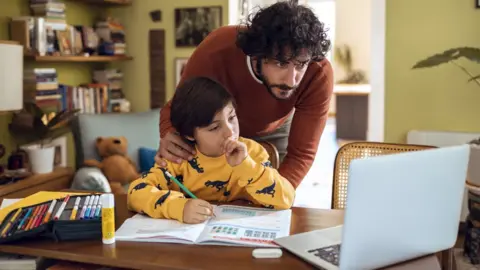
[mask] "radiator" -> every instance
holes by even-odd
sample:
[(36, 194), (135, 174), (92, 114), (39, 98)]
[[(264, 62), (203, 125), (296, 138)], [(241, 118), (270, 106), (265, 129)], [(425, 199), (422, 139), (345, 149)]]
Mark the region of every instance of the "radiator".
[[(443, 147), (464, 144), (480, 137), (480, 133), (457, 132), (443, 131), (412, 130), (407, 135), (407, 143), (411, 144), (430, 145), (438, 147)], [(479, 167), (474, 165), (480, 163), (480, 147), (472, 147), (468, 172), (468, 176), (469, 180), (473, 180), (472, 178), (480, 178), (480, 172)], [(465, 189), (462, 208), (461, 221), (463, 222), (468, 214), (467, 197), (467, 189)]]
[(435, 131), (417, 130), (413, 130), (407, 133), (407, 144), (415, 144), (430, 145), (440, 147), (458, 145), (467, 143), (472, 140), (480, 137), (480, 133), (453, 132), (445, 131)]

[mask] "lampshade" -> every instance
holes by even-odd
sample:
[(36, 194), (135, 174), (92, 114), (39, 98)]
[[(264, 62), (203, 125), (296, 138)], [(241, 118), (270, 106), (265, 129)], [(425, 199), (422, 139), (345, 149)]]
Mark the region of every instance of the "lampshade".
[(11, 43), (4, 43), (0, 42), (0, 111), (10, 111), (21, 110), (23, 107), (23, 46)]

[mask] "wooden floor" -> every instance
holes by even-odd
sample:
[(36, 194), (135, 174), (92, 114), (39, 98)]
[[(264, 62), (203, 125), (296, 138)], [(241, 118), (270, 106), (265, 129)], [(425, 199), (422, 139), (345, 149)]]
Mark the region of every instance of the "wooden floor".
[(328, 121), (321, 139), (320, 143), (314, 163), (308, 174), (298, 188), (294, 204), (296, 206), (315, 208), (330, 209), (331, 205), (333, 170), (333, 166), (336, 154), (340, 146), (343, 142), (337, 142), (335, 132), (335, 119), (331, 117)]

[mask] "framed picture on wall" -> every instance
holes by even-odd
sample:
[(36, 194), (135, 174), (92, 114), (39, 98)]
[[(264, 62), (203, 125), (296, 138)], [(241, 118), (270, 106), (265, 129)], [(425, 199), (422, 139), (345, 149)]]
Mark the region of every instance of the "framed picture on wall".
[(480, 0), (474, 0), (475, 2), (475, 4), (476, 8), (480, 8)]
[(175, 58), (175, 86), (178, 86), (182, 74), (186, 64), (187, 64), (188, 58)]
[(194, 47), (200, 44), (201, 41), (213, 30), (221, 26), (222, 24), (222, 6), (211, 6), (209, 7), (181, 8), (175, 9), (175, 43), (177, 47)]

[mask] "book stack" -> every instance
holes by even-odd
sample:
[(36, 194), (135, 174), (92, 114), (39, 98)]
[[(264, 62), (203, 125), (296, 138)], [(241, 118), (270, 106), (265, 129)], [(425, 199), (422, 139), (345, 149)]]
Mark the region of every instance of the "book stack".
[[(71, 40), (71, 44), (75, 44), (76, 33), (70, 31), (71, 27), (66, 24), (65, 4), (56, 0), (30, 0), (30, 4), (31, 16), (19, 16), (11, 18), (10, 29), (11, 40), (14, 40), (25, 46), (25, 53), (36, 54), (41, 56), (52, 55), (62, 47), (58, 43), (57, 31), (64, 32), (63, 36), (68, 36), (59, 40), (64, 40), (67, 38)], [(71, 50), (74, 48), (67, 48)]]
[(45, 23), (58, 24), (66, 24), (65, 4), (57, 0), (30, 0), (30, 8), (33, 16), (45, 17)]
[(122, 91), (122, 84), (123, 74), (120, 70), (114, 69), (108, 69), (106, 70), (98, 70), (94, 71), (93, 78), (93, 82), (101, 84), (106, 84), (109, 86), (110, 94), (110, 103), (112, 108), (112, 112), (117, 112), (121, 111), (120, 108), (122, 103), (126, 101), (125, 97)]
[(109, 55), (126, 55), (126, 47), (124, 27), (121, 23), (116, 20), (112, 18), (108, 18), (105, 20), (101, 20), (95, 23), (95, 30), (98, 36), (102, 40), (102, 44), (100, 45), (99, 52), (100, 54)]
[(55, 68), (31, 68), (24, 70), (24, 82), (25, 96), (27, 100), (34, 101), (40, 108), (44, 109), (48, 109), (50, 111), (52, 107), (56, 110), (61, 110), (61, 99), (62, 97), (58, 90), (59, 88), (57, 73)]

